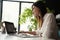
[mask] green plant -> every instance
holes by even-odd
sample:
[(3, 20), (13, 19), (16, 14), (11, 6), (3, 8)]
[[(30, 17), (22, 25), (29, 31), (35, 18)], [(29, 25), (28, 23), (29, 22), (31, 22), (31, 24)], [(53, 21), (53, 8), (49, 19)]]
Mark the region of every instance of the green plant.
[(22, 14), (20, 16), (19, 24), (22, 24), (26, 22), (27, 18), (29, 18), (32, 25), (28, 25), (29, 31), (32, 31), (32, 29), (36, 30), (37, 28), (37, 23), (35, 18), (32, 18), (32, 10), (30, 8), (26, 8)]

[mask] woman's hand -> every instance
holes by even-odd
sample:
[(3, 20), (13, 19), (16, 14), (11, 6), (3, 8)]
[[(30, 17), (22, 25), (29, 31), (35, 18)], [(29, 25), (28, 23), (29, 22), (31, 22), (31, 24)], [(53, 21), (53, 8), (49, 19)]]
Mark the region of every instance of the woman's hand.
[(36, 34), (37, 36), (42, 37), (42, 33), (43, 34), (40, 30), (39, 28), (37, 31), (36, 29)]

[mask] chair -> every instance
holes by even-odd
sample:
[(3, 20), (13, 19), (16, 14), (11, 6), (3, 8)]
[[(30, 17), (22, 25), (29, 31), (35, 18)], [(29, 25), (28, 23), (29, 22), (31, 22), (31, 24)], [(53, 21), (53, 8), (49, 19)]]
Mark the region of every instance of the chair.
[(57, 18), (56, 20), (58, 28), (58, 36), (60, 39), (60, 18)]

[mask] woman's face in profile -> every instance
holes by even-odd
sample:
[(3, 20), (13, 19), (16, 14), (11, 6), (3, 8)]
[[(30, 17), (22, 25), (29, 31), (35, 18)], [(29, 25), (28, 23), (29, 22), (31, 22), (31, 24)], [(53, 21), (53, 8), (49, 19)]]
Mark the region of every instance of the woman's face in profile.
[(32, 12), (35, 17), (39, 17), (41, 14), (40, 9), (38, 7), (34, 6), (32, 8)]

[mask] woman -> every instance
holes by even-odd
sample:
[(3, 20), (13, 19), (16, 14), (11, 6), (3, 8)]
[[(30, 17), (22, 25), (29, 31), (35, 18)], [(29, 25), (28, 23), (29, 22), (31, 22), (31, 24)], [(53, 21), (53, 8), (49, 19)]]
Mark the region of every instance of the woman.
[(57, 30), (56, 21), (54, 15), (51, 13), (47, 13), (46, 7), (44, 3), (40, 1), (38, 1), (34, 3), (33, 2), (32, 9), (33, 14), (36, 18), (38, 23), (37, 27), (37, 31), (35, 32), (28, 32), (28, 33), (36, 35), (39, 35), (40, 37), (47, 38), (55, 38), (56, 40), (57, 36)]
[(57, 30), (56, 21), (54, 15), (51, 13), (45, 13), (47, 12), (46, 7), (44, 3), (40, 1), (38, 1), (34, 3), (32, 7), (33, 10), (32, 11), (37, 20), (38, 24), (36, 33), (39, 34), (40, 34), (41, 37), (48, 38), (57, 38)]

